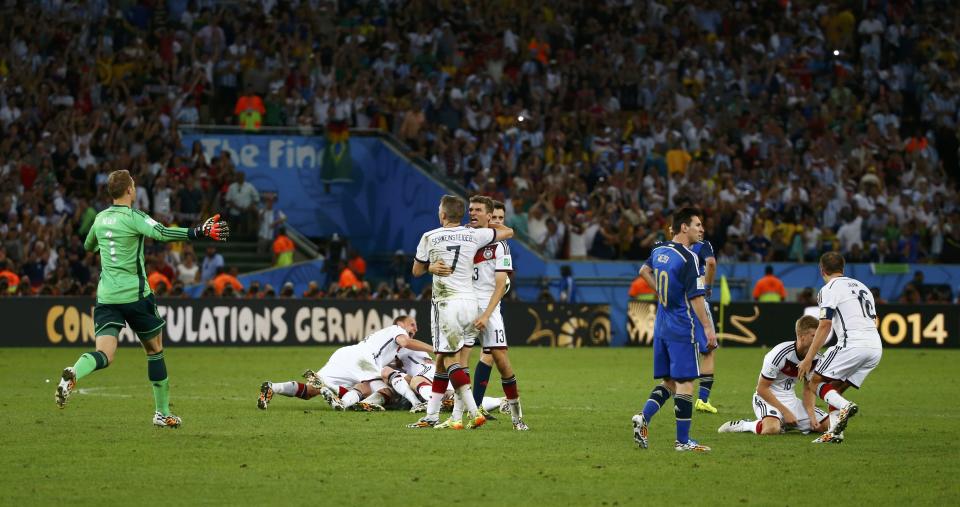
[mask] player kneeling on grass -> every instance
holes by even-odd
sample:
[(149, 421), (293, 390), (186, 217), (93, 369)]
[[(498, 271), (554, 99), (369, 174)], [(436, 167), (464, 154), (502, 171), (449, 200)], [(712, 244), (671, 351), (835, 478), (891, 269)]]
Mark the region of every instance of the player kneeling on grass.
[(806, 434), (812, 431), (825, 431), (827, 414), (817, 408), (815, 421), (811, 422), (803, 403), (796, 395), (794, 388), (797, 382), (798, 366), (808, 353), (814, 354), (812, 362), (815, 366), (823, 357), (815, 350), (811, 350), (811, 345), (819, 323), (818, 319), (808, 315), (798, 319), (795, 326), (796, 340), (778, 344), (765, 355), (756, 390), (753, 396), (753, 408), (756, 416), (756, 420), (740, 420), (725, 422), (717, 431), (721, 433), (754, 433), (760, 435), (777, 435), (793, 428)]
[(148, 377), (153, 388), (155, 407), (153, 422), (154, 426), (178, 428), (182, 419), (170, 413), (168, 378), (164, 359), (161, 332), (166, 322), (159, 317), (155, 300), (146, 276), (143, 243), (145, 237), (164, 242), (196, 240), (207, 238), (225, 242), (229, 235), (229, 227), (216, 215), (194, 228), (165, 227), (141, 211), (132, 208), (136, 193), (135, 184), (127, 169), (111, 172), (107, 180), (107, 190), (113, 201), (112, 206), (98, 213), (84, 243), (86, 251), (100, 252), (102, 270), (97, 289), (97, 303), (94, 309), (96, 350), (82, 355), (73, 366), (64, 369), (55, 394), (55, 402), (63, 409), (79, 380), (97, 370), (104, 369), (112, 363), (118, 344), (118, 335), (127, 323), (137, 335), (147, 355)]
[(258, 408), (266, 409), (274, 393), (307, 400), (320, 394), (336, 411), (351, 408), (368, 411), (383, 410), (382, 405), (366, 398), (377, 392), (389, 397), (390, 390), (380, 377), (383, 367), (396, 359), (399, 350), (408, 349), (420, 351), (432, 350), (428, 345), (413, 338), (417, 330), (416, 320), (408, 316), (401, 316), (394, 320), (394, 324), (372, 334), (359, 343), (337, 349), (324, 366), (316, 373), (309, 370), (305, 373), (306, 383), (294, 381), (275, 383), (267, 381), (261, 385)]

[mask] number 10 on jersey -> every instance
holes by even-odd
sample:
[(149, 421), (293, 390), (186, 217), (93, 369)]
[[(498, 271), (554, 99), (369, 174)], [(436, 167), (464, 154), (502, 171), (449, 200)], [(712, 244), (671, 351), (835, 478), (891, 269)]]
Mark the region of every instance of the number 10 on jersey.
[(654, 272), (656, 283), (656, 292), (661, 306), (666, 307), (667, 303), (668, 286), (669, 276), (667, 271), (655, 269)]

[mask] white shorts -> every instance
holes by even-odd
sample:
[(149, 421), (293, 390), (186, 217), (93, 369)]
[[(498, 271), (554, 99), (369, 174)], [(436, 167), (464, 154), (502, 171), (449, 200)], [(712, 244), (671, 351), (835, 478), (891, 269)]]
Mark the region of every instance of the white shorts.
[[(801, 400), (791, 393), (782, 396), (778, 395), (777, 400), (781, 402), (786, 408), (790, 410), (797, 419), (797, 426), (793, 428), (805, 433), (810, 431), (811, 427), (809, 418)], [(753, 408), (757, 419), (762, 419), (765, 417), (777, 417), (783, 425), (784, 420), (781, 411), (768, 403), (755, 392), (753, 396)], [(827, 417), (827, 413), (818, 408), (815, 408), (818, 418), (822, 420), (822, 418)]]
[(880, 362), (882, 354), (882, 349), (861, 347), (845, 348), (838, 345), (829, 348), (824, 354), (825, 358), (815, 368), (815, 372), (828, 379), (845, 381), (857, 388), (861, 386), (868, 375)]
[(415, 368), (411, 368), (412, 371), (404, 371), (403, 373), (410, 376), (411, 378), (419, 376), (427, 379), (432, 381), (433, 378), (436, 372), (436, 367), (434, 363), (429, 363), (427, 364), (419, 364), (415, 365), (414, 364)]
[[(497, 306), (491, 314), (483, 331), (480, 332), (481, 345), (485, 353), (490, 349), (504, 349), (508, 348), (507, 342), (505, 336), (505, 329), (503, 319), (500, 310), (499, 302)], [(481, 314), (487, 309), (480, 307), (477, 311)]]
[(318, 375), (325, 385), (349, 388), (366, 381), (380, 379), (380, 372), (372, 358), (367, 356), (361, 351), (352, 347), (344, 347), (335, 351), (326, 364), (319, 370)]
[(435, 352), (449, 354), (458, 352), (467, 343), (475, 343), (479, 331), (474, 327), (474, 322), (479, 315), (476, 300), (464, 299), (433, 302), (431, 310), (432, 339)]

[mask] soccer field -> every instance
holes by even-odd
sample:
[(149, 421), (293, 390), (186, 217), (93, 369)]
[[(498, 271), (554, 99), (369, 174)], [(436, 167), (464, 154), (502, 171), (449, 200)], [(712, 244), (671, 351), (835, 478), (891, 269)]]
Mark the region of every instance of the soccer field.
[[(883, 361), (862, 390), (849, 395), (863, 408), (847, 429), (843, 445), (812, 445), (813, 436), (758, 437), (750, 434), (716, 434), (717, 427), (726, 420), (753, 417), (750, 403), (764, 350), (732, 349), (719, 351), (713, 402), (721, 414), (694, 416), (692, 436), (713, 447), (712, 454), (675, 453), (672, 402), (651, 424), (651, 449), (643, 452), (633, 443), (630, 417), (643, 405), (652, 386), (650, 349), (511, 349), (529, 432), (513, 432), (506, 415), (476, 431), (410, 430), (403, 426), (417, 418), (409, 413), (334, 413), (318, 398), (308, 401), (277, 396), (266, 412), (255, 408), (260, 381), (295, 379), (306, 368), (319, 368), (334, 348), (274, 348), (166, 349), (173, 411), (184, 419), (180, 430), (159, 430), (151, 426), (153, 405), (143, 352), (125, 347), (111, 367), (84, 379), (64, 410), (56, 409), (53, 397), (59, 371), (78, 357), (80, 349), (0, 349), (0, 383), (5, 389), (0, 408), (3, 472), (0, 505), (190, 504), (287, 505), (372, 505), (390, 502), (397, 505), (589, 505), (692, 504), (829, 505), (957, 504), (960, 499), (959, 407), (953, 376), (960, 354), (950, 351), (885, 350)], [(501, 396), (496, 373), (488, 394)]]

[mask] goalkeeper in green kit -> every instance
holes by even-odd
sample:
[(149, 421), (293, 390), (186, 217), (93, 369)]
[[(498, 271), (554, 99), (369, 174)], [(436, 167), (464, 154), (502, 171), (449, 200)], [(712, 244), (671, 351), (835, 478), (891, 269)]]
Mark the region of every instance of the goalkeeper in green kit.
[(126, 169), (111, 172), (107, 181), (107, 191), (114, 202), (112, 206), (98, 213), (84, 244), (86, 251), (100, 251), (102, 268), (97, 291), (97, 303), (94, 309), (96, 351), (82, 354), (73, 366), (64, 369), (55, 396), (56, 404), (62, 409), (79, 380), (93, 372), (107, 367), (113, 360), (118, 344), (118, 334), (127, 323), (138, 336), (147, 355), (148, 374), (153, 390), (155, 405), (154, 426), (176, 428), (180, 426), (182, 419), (170, 413), (168, 379), (163, 354), (161, 331), (166, 322), (158, 314), (155, 298), (147, 281), (147, 275), (144, 265), (144, 237), (164, 242), (206, 239), (225, 242), (229, 234), (228, 224), (216, 215), (194, 228), (165, 227), (141, 211), (131, 208), (136, 195), (134, 180)]

